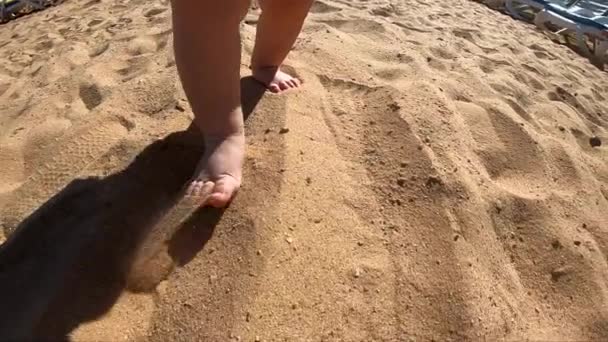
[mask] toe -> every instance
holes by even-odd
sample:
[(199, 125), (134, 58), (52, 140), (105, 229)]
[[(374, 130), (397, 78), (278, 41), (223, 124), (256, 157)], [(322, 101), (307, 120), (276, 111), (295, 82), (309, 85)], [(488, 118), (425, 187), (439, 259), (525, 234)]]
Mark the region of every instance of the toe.
[(293, 78), (293, 80), (296, 85), (296, 87), (299, 87), (302, 83), (299, 79), (295, 78)]
[(234, 178), (230, 176), (227, 176), (222, 178), (216, 182), (208, 201), (208, 204), (214, 207), (218, 208), (222, 208), (228, 205), (238, 190), (240, 185), (238, 181)]
[(209, 181), (207, 181), (200, 187), (198, 192), (196, 195), (200, 200), (202, 202), (206, 201), (210, 194), (211, 194), (214, 187), (214, 183)]
[(291, 79), (290, 81), (289, 79), (289, 84), (291, 88), (296, 88), (298, 86), (296, 81), (295, 79)]
[(195, 180), (191, 182), (190, 183), (186, 192), (189, 196), (197, 196), (203, 184), (203, 182), (196, 180)]
[(280, 81), (279, 84), (279, 86), (281, 90), (285, 90), (289, 88), (290, 88), (290, 84), (289, 86), (288, 81)]
[(223, 193), (214, 193), (209, 197), (208, 204), (209, 205), (216, 208), (223, 208), (227, 206), (230, 201), (231, 197), (230, 196)]
[(278, 84), (274, 83), (273, 83), (271, 84), (270, 84), (268, 88), (271, 92), (275, 93), (279, 93), (281, 90)]

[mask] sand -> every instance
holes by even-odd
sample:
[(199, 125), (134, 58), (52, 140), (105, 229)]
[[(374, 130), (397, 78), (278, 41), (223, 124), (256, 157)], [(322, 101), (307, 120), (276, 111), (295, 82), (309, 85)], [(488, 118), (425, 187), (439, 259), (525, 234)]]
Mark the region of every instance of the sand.
[[(306, 82), (303, 88), (280, 95), (269, 94), (249, 78), (242, 80), (248, 140), (244, 187), (231, 207), (224, 212), (205, 209), (192, 214), (180, 194), (203, 148), (196, 132), (189, 129), (192, 114), (177, 78), (171, 46), (170, 10), (167, 1), (73, 1), (0, 25), (0, 241), (7, 239), (0, 249), (0, 336), (70, 339), (76, 341), (364, 341), (455, 340), (608, 340), (608, 79), (605, 73), (565, 46), (556, 44), (534, 28), (473, 1), (362, 1), (318, 0), (287, 63), (287, 68)], [(254, 8), (242, 24), (244, 77), (253, 42), (257, 16)]]

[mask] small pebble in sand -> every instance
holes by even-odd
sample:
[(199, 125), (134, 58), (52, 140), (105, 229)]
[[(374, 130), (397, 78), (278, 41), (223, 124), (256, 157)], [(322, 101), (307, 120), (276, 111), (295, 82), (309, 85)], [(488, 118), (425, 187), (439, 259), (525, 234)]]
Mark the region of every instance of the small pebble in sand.
[(288, 128), (284, 127), (280, 129), (279, 134), (285, 134), (289, 132), (291, 130)]
[(569, 268), (564, 266), (565, 267), (559, 267), (551, 271), (551, 276), (553, 281), (557, 281), (558, 280), (562, 277), (568, 273), (569, 273), (570, 269)]
[(589, 142), (592, 148), (593, 147), (600, 147), (602, 144), (602, 142), (600, 138), (596, 136), (589, 138)]
[(404, 178), (400, 178), (397, 180), (397, 184), (402, 187), (404, 187), (406, 184), (406, 180)]
[(581, 241), (577, 240), (574, 240), (574, 244), (577, 246), (580, 246), (581, 245)]
[(394, 110), (392, 111), (396, 111), (402, 108), (401, 107), (398, 103), (393, 102), (388, 105), (389, 109)]
[(562, 247), (562, 246), (558, 239), (554, 240), (551, 244), (554, 249), (557, 249)]
[(426, 186), (429, 187), (438, 186), (442, 185), (442, 180), (435, 176), (431, 176), (427, 179), (426, 184)]

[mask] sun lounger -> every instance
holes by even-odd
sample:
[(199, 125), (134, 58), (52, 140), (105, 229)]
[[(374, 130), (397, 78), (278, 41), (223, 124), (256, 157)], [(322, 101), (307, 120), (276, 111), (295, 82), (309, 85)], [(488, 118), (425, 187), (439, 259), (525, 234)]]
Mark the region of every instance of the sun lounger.
[(51, 5), (53, 5), (59, 2), (58, 0), (0, 0), (0, 23), (7, 21), (17, 16), (20, 12), (25, 10), (30, 11), (34, 11), (43, 9)]
[[(535, 16), (535, 23), (540, 29), (548, 30), (546, 24), (550, 23), (560, 28), (559, 33), (574, 33), (577, 39), (577, 44), (580, 50), (589, 57), (594, 57), (600, 60), (604, 58), (608, 47), (608, 9), (600, 7), (601, 3), (587, 0), (581, 0), (576, 5), (569, 8), (565, 8), (554, 4), (549, 4)], [(593, 51), (590, 51), (587, 42), (587, 37), (593, 42)], [(603, 12), (596, 12), (598, 10)]]
[(18, 0), (0, 0), (0, 22), (3, 22), (8, 20), (14, 14), (12, 13), (16, 13), (20, 11), (23, 4)]
[(511, 16), (517, 19), (524, 20), (526, 19), (521, 15), (521, 11), (522, 7), (528, 7), (533, 9), (536, 11), (541, 11), (546, 8), (550, 4), (555, 4), (567, 8), (579, 1), (580, 0), (505, 0), (505, 7)]

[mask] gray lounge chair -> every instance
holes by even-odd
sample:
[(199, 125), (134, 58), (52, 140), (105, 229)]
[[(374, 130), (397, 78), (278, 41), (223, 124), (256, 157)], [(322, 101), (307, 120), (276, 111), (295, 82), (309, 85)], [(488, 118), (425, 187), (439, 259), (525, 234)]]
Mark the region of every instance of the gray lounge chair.
[[(608, 50), (608, 4), (603, 5), (600, 1), (582, 0), (576, 3), (576, 5), (566, 8), (560, 6), (549, 4), (537, 14), (534, 21), (537, 26), (544, 30), (548, 30), (546, 24), (550, 23), (562, 29), (557, 32), (563, 34), (572, 33), (577, 37), (577, 44), (582, 53), (599, 61), (603, 60)], [(593, 50), (590, 50), (587, 43), (587, 39), (591, 40), (593, 44)]]

